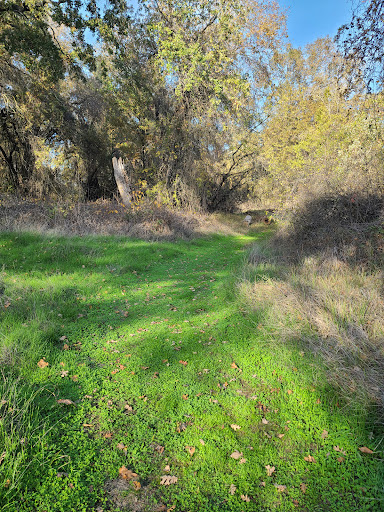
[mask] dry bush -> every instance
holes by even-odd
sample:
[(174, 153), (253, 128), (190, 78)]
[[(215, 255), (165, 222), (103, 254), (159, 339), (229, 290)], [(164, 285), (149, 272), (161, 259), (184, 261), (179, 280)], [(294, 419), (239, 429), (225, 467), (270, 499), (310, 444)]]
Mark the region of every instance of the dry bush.
[(384, 321), (383, 247), (382, 199), (370, 196), (352, 203), (346, 196), (331, 198), (321, 198), (306, 205), (292, 214), (291, 218), (264, 247), (256, 246), (250, 254), (248, 273), (240, 283), (241, 292), (247, 305), (261, 313), (266, 332), (273, 333), (273, 339), (302, 342), (313, 352), (321, 355), (328, 369), (330, 381), (340, 388), (351, 406), (374, 402), (384, 411)]
[(46, 202), (21, 199), (13, 196), (0, 198), (0, 231), (30, 231), (42, 233), (48, 232), (69, 235), (99, 234), (104, 235), (124, 235), (148, 239), (160, 239), (189, 238), (198, 232), (200, 221), (198, 216), (162, 206), (157, 206), (149, 203), (141, 204), (140, 209), (134, 211), (128, 210), (116, 201), (104, 200), (85, 203)]
[(283, 220), (282, 227), (272, 241), (275, 250), (285, 259), (296, 261), (309, 255), (317, 255), (321, 254), (327, 258), (333, 257), (355, 265), (378, 263), (383, 261), (384, 247), (383, 213), (384, 205), (383, 197), (379, 196), (352, 193), (347, 195), (323, 196), (312, 198), (298, 205), (292, 210), (288, 212), (280, 212), (280, 216)]

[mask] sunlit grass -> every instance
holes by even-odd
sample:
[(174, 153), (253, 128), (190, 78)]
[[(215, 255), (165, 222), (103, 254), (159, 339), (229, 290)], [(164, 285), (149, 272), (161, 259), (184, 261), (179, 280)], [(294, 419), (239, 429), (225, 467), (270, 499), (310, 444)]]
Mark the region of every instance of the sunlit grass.
[[(19, 234), (1, 234), (0, 355), (7, 387), (22, 382), (27, 400), (39, 411), (36, 425), (42, 434), (28, 452), (30, 458), (40, 462), (35, 466), (15, 466), (19, 451), (8, 442), (0, 469), (0, 511), (52, 511), (143, 510), (210, 511), (221, 510), (382, 510), (383, 482), (381, 434), (365, 409), (352, 416), (340, 395), (328, 381), (323, 362), (301, 346), (285, 343), (279, 338), (279, 324), (265, 323), (265, 307), (250, 313), (238, 294), (236, 283), (240, 282), (246, 259), (246, 247), (262, 236), (256, 227), (246, 236), (216, 236), (185, 242), (146, 242), (119, 237), (53, 238)], [(12, 410), (1, 408), (3, 434), (8, 436)], [(130, 481), (119, 478), (119, 469), (124, 466), (138, 475)], [(167, 486), (160, 484), (162, 475), (176, 476), (177, 482)], [(277, 290), (267, 288), (269, 276), (264, 279), (266, 297)], [(369, 447), (374, 454), (363, 454), (358, 448)], [(266, 466), (275, 468), (269, 477)], [(238, 451), (239, 459), (230, 456)]]

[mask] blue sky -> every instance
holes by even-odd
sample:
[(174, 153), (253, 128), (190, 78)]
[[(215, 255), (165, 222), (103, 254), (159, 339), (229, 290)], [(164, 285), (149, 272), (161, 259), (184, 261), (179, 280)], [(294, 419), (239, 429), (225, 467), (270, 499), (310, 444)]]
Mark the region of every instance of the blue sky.
[(335, 36), (339, 27), (351, 20), (351, 9), (352, 5), (350, 0), (280, 0), (279, 3), (282, 8), (288, 8), (288, 16), (287, 25), (289, 38), (293, 46), (303, 46), (314, 41), (315, 39), (329, 35), (331, 38)]

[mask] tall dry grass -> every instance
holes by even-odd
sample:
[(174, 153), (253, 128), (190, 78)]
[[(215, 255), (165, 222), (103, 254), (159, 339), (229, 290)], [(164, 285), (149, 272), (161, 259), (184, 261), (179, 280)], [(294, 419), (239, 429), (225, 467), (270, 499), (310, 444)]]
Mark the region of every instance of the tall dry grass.
[[(262, 247), (258, 245), (251, 251), (245, 273), (239, 284), (241, 294), (246, 305), (260, 314), (263, 327), (275, 341), (294, 342), (321, 356), (327, 367), (330, 381), (339, 388), (349, 405), (374, 404), (384, 411), (384, 312), (383, 220), (380, 201), (376, 201), (376, 211), (369, 210), (369, 219), (360, 212), (354, 211), (354, 219), (350, 218), (350, 206), (345, 198), (322, 201), (318, 198), (316, 204), (303, 205), (277, 232), (273, 238)], [(326, 208), (331, 207), (329, 214), (322, 219), (315, 215), (318, 204)], [(368, 202), (362, 201), (365, 209)]]

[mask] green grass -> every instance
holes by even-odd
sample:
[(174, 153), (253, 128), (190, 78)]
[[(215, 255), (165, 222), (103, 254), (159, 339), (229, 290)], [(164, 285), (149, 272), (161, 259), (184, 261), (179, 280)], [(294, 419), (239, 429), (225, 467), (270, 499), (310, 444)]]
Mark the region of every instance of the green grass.
[[(248, 246), (264, 235), (255, 228), (246, 236), (217, 236), (184, 242), (158, 243), (115, 237), (58, 238), (24, 234), (0, 234), (0, 358), (2, 369), (0, 389), (0, 510), (51, 512), (125, 510), (193, 512), (294, 510), (311, 511), (383, 511), (382, 435), (368, 407), (352, 415), (328, 381), (320, 359), (303, 352), (301, 345), (281, 344), (271, 328), (268, 332), (261, 327), (262, 312), (248, 313), (236, 293), (236, 284), (245, 261)], [(124, 466), (138, 475), (130, 482), (119, 477), (119, 469)], [(177, 483), (161, 485), (163, 475), (177, 476)], [(374, 454), (363, 454), (358, 448), (369, 447)], [(72, 405), (59, 404), (60, 399), (72, 400)], [(230, 457), (236, 450), (242, 454), (238, 460)], [(40, 369), (38, 364), (43, 358), (49, 365)], [(265, 466), (276, 468), (269, 477)], [(139, 481), (141, 488), (135, 491), (133, 481)], [(186, 447), (196, 448), (192, 456)]]

